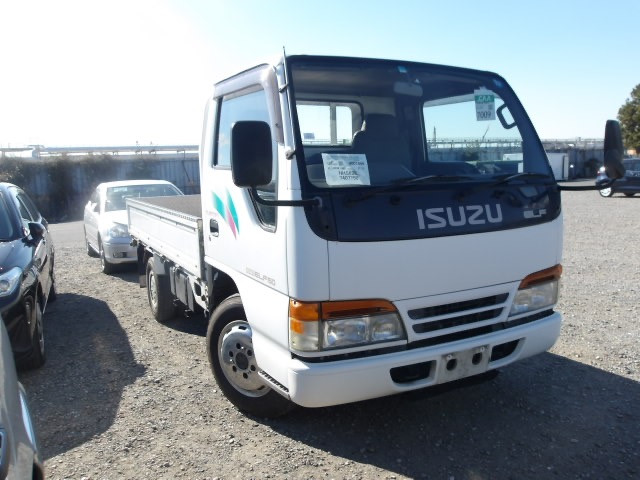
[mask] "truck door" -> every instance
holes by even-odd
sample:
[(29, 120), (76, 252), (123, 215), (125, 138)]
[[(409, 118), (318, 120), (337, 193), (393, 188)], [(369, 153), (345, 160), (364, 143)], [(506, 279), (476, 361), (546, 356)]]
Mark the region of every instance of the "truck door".
[[(248, 189), (235, 187), (231, 171), (231, 129), (235, 122), (245, 120), (257, 120), (266, 122), (271, 126), (273, 146), (273, 175), (270, 184), (260, 188), (258, 192), (262, 198), (277, 199), (280, 186), (278, 179), (278, 150), (283, 148), (276, 140), (279, 126), (277, 98), (264, 84), (265, 72), (250, 72), (245, 76), (235, 80), (221, 89), (217, 85), (213, 111), (208, 114), (210, 124), (216, 128), (207, 128), (205, 135), (212, 137), (203, 140), (201, 193), (202, 197), (205, 261), (233, 277), (243, 295), (241, 283), (253, 289), (257, 289), (251, 297), (259, 296), (266, 300), (272, 295), (279, 297), (287, 293), (285, 225), (281, 210), (259, 204), (251, 196)], [(244, 299), (246, 314), (253, 307)]]

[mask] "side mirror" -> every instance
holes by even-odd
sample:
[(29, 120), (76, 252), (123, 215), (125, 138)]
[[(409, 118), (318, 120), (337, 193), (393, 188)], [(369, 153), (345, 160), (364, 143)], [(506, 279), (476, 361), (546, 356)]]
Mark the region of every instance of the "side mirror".
[(34, 240), (38, 240), (44, 237), (46, 230), (46, 228), (41, 223), (33, 222), (29, 222), (28, 225), (29, 232), (31, 236)]
[(231, 161), (233, 181), (237, 187), (255, 187), (270, 184), (272, 177), (272, 164), (273, 160), (271, 131), (269, 126), (266, 122), (258, 121), (238, 121), (232, 126), (231, 137)]
[(622, 162), (623, 154), (623, 145), (621, 131), (619, 122), (614, 120), (608, 120), (605, 128), (604, 151), (604, 164), (606, 173), (609, 178), (613, 180), (623, 177), (625, 173), (625, 169)]

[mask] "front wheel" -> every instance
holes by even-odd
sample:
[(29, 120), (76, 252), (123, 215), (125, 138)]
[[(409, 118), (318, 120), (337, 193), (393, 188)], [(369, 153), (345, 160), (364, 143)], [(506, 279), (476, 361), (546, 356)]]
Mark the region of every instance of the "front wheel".
[(95, 250), (91, 246), (88, 240), (86, 232), (86, 228), (84, 232), (85, 242), (85, 244), (86, 254), (90, 257), (96, 258), (98, 255)]
[(24, 305), (26, 326), (26, 330), (29, 334), (30, 338), (29, 348), (25, 356), (18, 361), (17, 365), (19, 369), (35, 369), (41, 367), (45, 362), (45, 351), (44, 334), (43, 315), (41, 306), (37, 299), (30, 296), (25, 299)]
[(271, 418), (280, 416), (288, 412), (294, 407), (293, 403), (266, 385), (259, 375), (259, 370), (252, 344), (252, 330), (246, 318), (240, 297), (236, 294), (223, 301), (214, 311), (210, 319), (207, 334), (207, 353), (214, 376), (218, 385), (224, 394), (238, 409), (260, 417)]
[(101, 265), (102, 272), (105, 274), (110, 274), (114, 272), (115, 270), (115, 265), (109, 262), (106, 258), (102, 242), (100, 240), (99, 243), (99, 253)]
[(633, 197), (634, 195), (634, 193), (624, 193), (625, 196), (629, 197)]
[(607, 188), (599, 190), (600, 195), (603, 197), (611, 197), (613, 193), (611, 188)]

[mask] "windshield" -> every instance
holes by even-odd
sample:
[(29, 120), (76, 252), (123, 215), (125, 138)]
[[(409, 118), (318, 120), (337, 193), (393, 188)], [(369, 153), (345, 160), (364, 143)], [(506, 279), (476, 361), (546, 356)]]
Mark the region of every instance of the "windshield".
[(0, 194), (0, 241), (5, 241), (14, 239), (16, 235), (16, 231), (14, 225), (11, 220), (10, 214), (8, 211), (7, 205), (5, 202), (4, 196)]
[(526, 115), (511, 90), (501, 78), (494, 74), (442, 66), (369, 60), (294, 57), (290, 66), (295, 95), (295, 104), (305, 161), (302, 169), (313, 186), (325, 189), (338, 189), (399, 184), (427, 176), (442, 178), (450, 177), (451, 181), (487, 181), (500, 176), (526, 172), (550, 175), (551, 171), (540, 143)]
[(145, 185), (140, 185), (120, 186), (107, 188), (106, 192), (105, 211), (125, 210), (126, 206), (126, 198), (132, 198), (153, 197), (162, 196), (181, 195), (181, 192), (175, 186), (166, 184), (147, 184)]

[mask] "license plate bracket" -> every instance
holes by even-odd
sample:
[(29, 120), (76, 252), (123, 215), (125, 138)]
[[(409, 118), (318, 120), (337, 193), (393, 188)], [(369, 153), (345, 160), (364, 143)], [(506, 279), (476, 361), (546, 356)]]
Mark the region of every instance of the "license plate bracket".
[(450, 353), (442, 356), (438, 365), (438, 383), (443, 383), (483, 373), (487, 370), (490, 357), (490, 348), (486, 345), (466, 350)]

